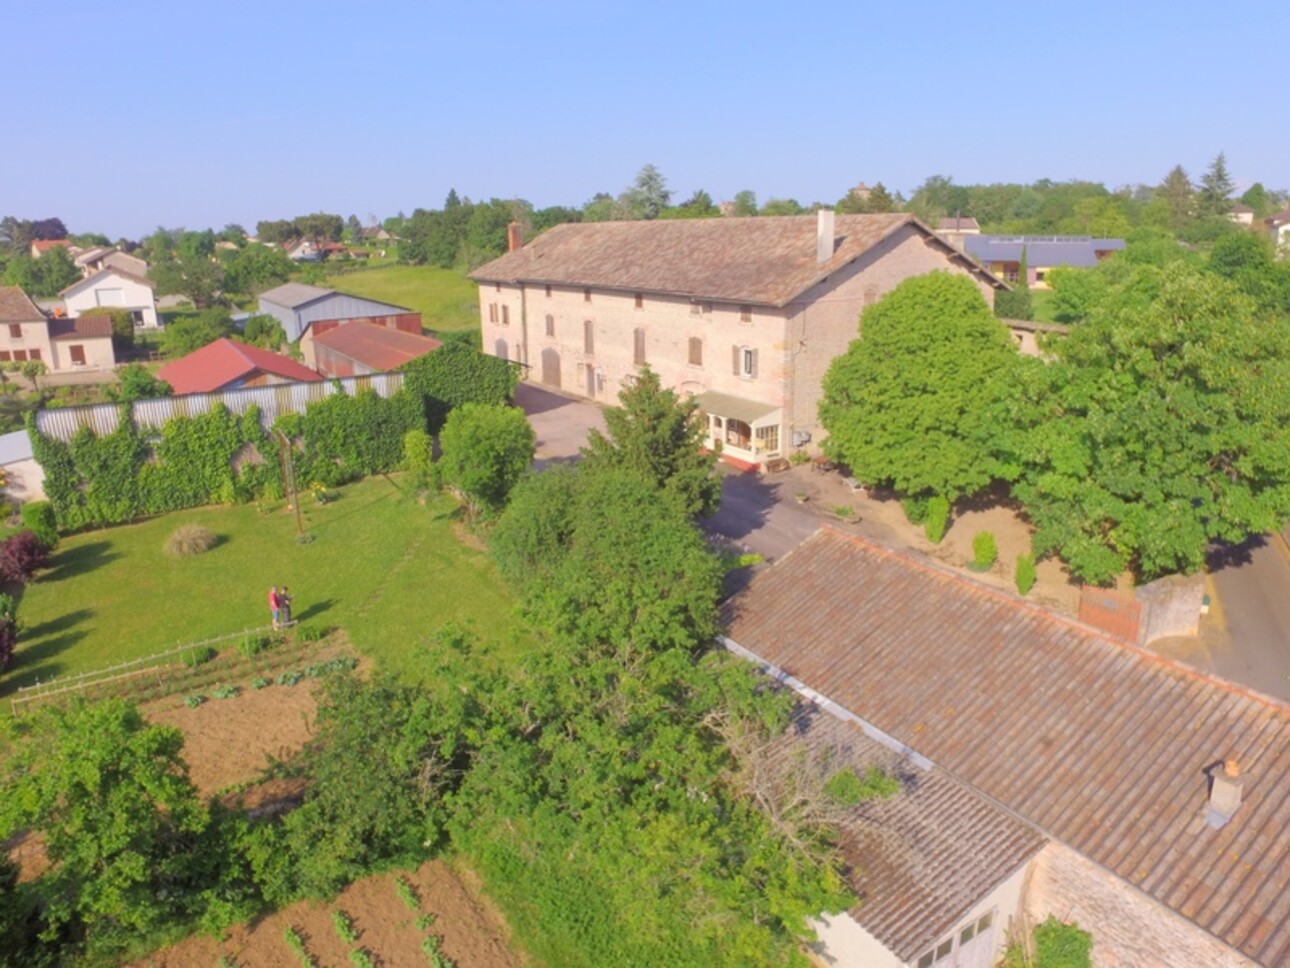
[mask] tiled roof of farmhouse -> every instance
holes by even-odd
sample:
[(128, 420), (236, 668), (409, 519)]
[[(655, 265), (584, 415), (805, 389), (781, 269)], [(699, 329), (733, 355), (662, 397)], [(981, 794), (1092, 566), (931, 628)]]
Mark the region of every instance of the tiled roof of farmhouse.
[(803, 703), (795, 713), (793, 727), (774, 748), (772, 755), (800, 757), (804, 747), (829, 774), (847, 765), (861, 773), (875, 766), (901, 781), (901, 792), (889, 798), (865, 801), (847, 810), (840, 822), (839, 849), (853, 868), (848, 880), (859, 901), (848, 914), (903, 961), (911, 962), (956, 926), (975, 904), (1024, 865), (1047, 843), (1044, 837), (938, 769), (922, 769), (866, 735), (858, 725), (840, 719), (812, 704)]
[(521, 282), (660, 293), (716, 301), (781, 306), (907, 227), (943, 249), (947, 257), (994, 284), (1003, 285), (948, 245), (912, 216), (905, 214), (835, 215), (834, 256), (821, 265), (816, 258), (817, 216), (798, 216), (576, 223), (558, 225), (521, 247), (471, 272), (473, 280), (489, 282)]
[(46, 317), (32, 301), (20, 286), (0, 286), (0, 323), (43, 322)]
[[(826, 528), (762, 573), (723, 607), (729, 638), (906, 745), (1051, 837), (1069, 846), (1263, 965), (1290, 965), (1290, 707), (1119, 641), (920, 559)], [(1244, 801), (1226, 826), (1212, 830), (1203, 819), (1208, 794), (1204, 770), (1228, 756), (1240, 762)]]

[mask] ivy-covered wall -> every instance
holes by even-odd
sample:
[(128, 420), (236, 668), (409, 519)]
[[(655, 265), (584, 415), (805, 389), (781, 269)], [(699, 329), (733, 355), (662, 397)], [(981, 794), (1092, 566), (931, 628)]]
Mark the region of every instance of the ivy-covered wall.
[(330, 486), (398, 468), (403, 459), (403, 439), (410, 429), (437, 431), (452, 408), (466, 402), (505, 403), (511, 398), (518, 376), (513, 366), (463, 345), (449, 344), (410, 367), (402, 389), (385, 399), (370, 389), (351, 395), (341, 391), (309, 405), (303, 414), (285, 414), (267, 431), (255, 406), (238, 416), (220, 404), (200, 416), (171, 418), (159, 431), (135, 426), (129, 404), (122, 404), (118, 429), (101, 437), (84, 427), (67, 443), (40, 433), (31, 414), (27, 423), (35, 458), (46, 472), (45, 491), (55, 511), (59, 530), (70, 531), (125, 522), (146, 515), (217, 503), (228, 504), (283, 495), (279, 442), (283, 435), (291, 442), (297, 487), (303, 488), (315, 482)]

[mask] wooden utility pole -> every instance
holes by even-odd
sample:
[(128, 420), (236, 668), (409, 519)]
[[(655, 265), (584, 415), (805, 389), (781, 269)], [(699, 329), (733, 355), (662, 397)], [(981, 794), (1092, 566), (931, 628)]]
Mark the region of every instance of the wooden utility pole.
[(290, 505), (294, 507), (298, 534), (303, 534), (303, 526), (298, 493), (295, 480), (294, 469), (293, 449), (290, 440), (283, 431), (277, 429), (276, 433), (279, 439), (279, 454), (284, 483), (284, 487)]

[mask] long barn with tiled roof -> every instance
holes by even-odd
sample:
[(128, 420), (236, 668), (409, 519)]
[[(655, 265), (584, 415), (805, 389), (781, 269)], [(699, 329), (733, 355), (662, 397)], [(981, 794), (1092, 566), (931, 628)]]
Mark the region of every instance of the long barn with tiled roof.
[[(826, 528), (762, 573), (724, 607), (727, 642), (874, 734), (941, 770), (1051, 842), (1029, 863), (1026, 892), (1002, 916), (1023, 925), (1053, 913), (1093, 932), (1095, 965), (1227, 966), (1290, 965), (1290, 707), (1125, 643), (908, 554)], [(929, 953), (958, 950), (954, 924)], [(925, 965), (902, 954), (888, 964)], [(841, 959), (837, 965), (885, 963)]]

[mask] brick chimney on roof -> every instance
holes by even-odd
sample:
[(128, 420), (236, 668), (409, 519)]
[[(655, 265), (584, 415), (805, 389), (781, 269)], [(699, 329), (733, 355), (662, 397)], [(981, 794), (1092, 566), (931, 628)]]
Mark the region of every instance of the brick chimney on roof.
[(508, 251), (514, 251), (522, 247), (522, 232), (520, 222), (513, 221), (508, 224), (507, 230), (508, 246)]
[(1242, 795), (1242, 783), (1240, 779), (1240, 768), (1236, 759), (1228, 758), (1221, 765), (1221, 769), (1213, 768), (1210, 773), (1210, 791), (1205, 820), (1211, 828), (1220, 829), (1230, 821), (1241, 805)]

